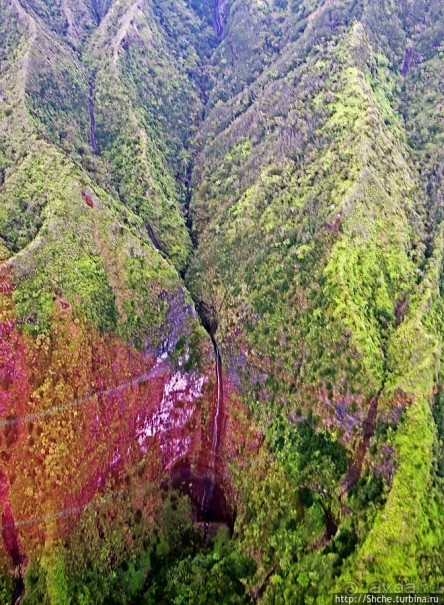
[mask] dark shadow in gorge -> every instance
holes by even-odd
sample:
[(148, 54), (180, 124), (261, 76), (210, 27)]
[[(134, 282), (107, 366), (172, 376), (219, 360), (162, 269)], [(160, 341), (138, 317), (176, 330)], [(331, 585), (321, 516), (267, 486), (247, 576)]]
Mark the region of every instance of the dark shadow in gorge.
[(177, 466), (170, 480), (162, 487), (174, 489), (188, 496), (191, 502), (194, 520), (199, 523), (214, 523), (227, 525), (232, 532), (236, 515), (236, 510), (229, 496), (230, 491), (225, 478), (216, 474), (207, 468), (192, 468), (186, 461)]
[(25, 591), (25, 586), (23, 578), (20, 572), (15, 578), (14, 576), (13, 585), (13, 589), (12, 596), (11, 605), (20, 605), (23, 599)]

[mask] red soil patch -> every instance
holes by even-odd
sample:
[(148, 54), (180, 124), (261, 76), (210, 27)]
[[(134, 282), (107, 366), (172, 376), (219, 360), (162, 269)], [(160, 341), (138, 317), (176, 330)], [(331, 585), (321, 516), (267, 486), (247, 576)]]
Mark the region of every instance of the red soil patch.
[(88, 207), (93, 208), (94, 208), (94, 202), (91, 196), (86, 190), (82, 191), (82, 198)]

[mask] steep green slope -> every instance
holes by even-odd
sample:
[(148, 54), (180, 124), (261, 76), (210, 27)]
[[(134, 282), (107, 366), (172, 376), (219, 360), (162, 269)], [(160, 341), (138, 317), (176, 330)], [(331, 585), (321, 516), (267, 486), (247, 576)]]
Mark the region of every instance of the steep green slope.
[(443, 234), (442, 230), (444, 6), (442, 0), (280, 0), (220, 2), (161, 0), (9, 0), (0, 3), (0, 503), (2, 518), (0, 603), (125, 603), (328, 603), (335, 591), (393, 590), (394, 585), (427, 592), (444, 581), (443, 422)]
[[(82, 316), (109, 331), (116, 331), (139, 344), (150, 344), (154, 350), (162, 340), (162, 326), (168, 331), (161, 310), (155, 320), (154, 301), (140, 309), (139, 296), (163, 287), (155, 282), (160, 279), (171, 293), (182, 287), (175, 271), (154, 248), (145, 221), (145, 214), (163, 207), (158, 199), (149, 200), (145, 194), (141, 209), (122, 193), (123, 204), (103, 191), (106, 182), (97, 183), (96, 166), (87, 174), (80, 164), (81, 159), (77, 152), (86, 151), (86, 161), (94, 162), (93, 154), (88, 148), (90, 129), (88, 106), (88, 79), (86, 69), (66, 44), (31, 11), (27, 13), (17, 4), (17, 31), (10, 28), (14, 18), (14, 4), (11, 9), (11, 21), (4, 20), (9, 35), (4, 40), (6, 50), (14, 45), (17, 56), (4, 76), (4, 181), (1, 193), (2, 240), (11, 253), (19, 254), (10, 261), (19, 286), (16, 294), (19, 315), (37, 334), (47, 325), (54, 291), (61, 291), (70, 303), (80, 307)], [(176, 191), (172, 191), (168, 197), (168, 209), (161, 213), (173, 242), (170, 256), (185, 259), (190, 247)], [(157, 179), (158, 188), (163, 179), (172, 180), (164, 168)], [(127, 161), (142, 161), (135, 149)], [(135, 182), (136, 176), (129, 166), (125, 176)], [(108, 165), (101, 159), (97, 159), (99, 170)], [(116, 192), (109, 183), (110, 194)], [(113, 115), (109, 123), (117, 123)], [(9, 41), (15, 35), (18, 41)], [(115, 174), (110, 168), (106, 174)]]
[[(289, 57), (296, 54), (293, 48), (280, 56), (272, 72), (255, 83), (249, 97), (258, 98), (238, 115), (238, 96), (217, 114), (233, 112), (220, 127), (215, 120), (208, 120), (216, 132), (206, 135), (210, 141), (201, 154), (202, 178), (193, 206), (197, 232), (201, 218), (207, 224), (200, 235), (202, 243), (196, 261), (208, 264), (199, 270), (198, 289), (201, 275), (210, 275), (211, 267), (222, 267), (218, 274), (223, 294), (214, 293), (214, 298), (229, 298), (223, 310), (248, 308), (245, 338), (253, 338), (255, 350), (271, 351), (277, 359), (292, 350), (298, 371), (308, 382), (329, 371), (338, 387), (349, 377), (333, 374), (349, 368), (355, 388), (370, 396), (381, 388), (384, 374), (384, 341), (395, 321), (395, 307), (415, 285), (415, 265), (420, 264), (423, 251), (418, 180), (403, 156), (407, 154), (405, 136), (388, 98), (392, 84), (384, 73), (386, 64), (379, 65), (361, 24), (355, 24), (339, 45), (335, 36), (320, 59), (319, 52), (311, 51), (302, 65), (288, 71)], [(267, 115), (262, 106), (274, 98), (273, 111), (282, 115)], [(285, 339), (304, 342), (304, 348), (281, 345)], [(302, 39), (298, 45), (304, 61), (306, 52)], [(227, 336), (235, 320), (227, 316)], [(275, 371), (290, 367), (287, 359)], [(296, 148), (288, 153), (285, 139)], [(320, 332), (331, 323), (328, 337)], [(387, 130), (385, 122), (393, 122), (393, 128)]]
[[(66, 603), (91, 591), (97, 600), (112, 592), (115, 567), (136, 553), (141, 553), (141, 590), (148, 567), (144, 544), (151, 544), (157, 525), (153, 520), (163, 506), (160, 486), (183, 457), (188, 465), (206, 457), (205, 432), (213, 414), (214, 357), (210, 340), (200, 323), (192, 301), (178, 273), (191, 249), (181, 198), (181, 166), (175, 164), (174, 151), (184, 143), (176, 123), (194, 118), (187, 104), (171, 116), (170, 129), (178, 134), (169, 141), (148, 120), (150, 109), (137, 85), (137, 72), (130, 56), (136, 45), (143, 54), (142, 39), (126, 40), (127, 8), (117, 3), (100, 9), (100, 17), (113, 21), (102, 31), (97, 13), (85, 4), (1, 2), (0, 39), (1, 77), (0, 302), (0, 370), (1, 458), (0, 491), (2, 527), (0, 603), (20, 601), (25, 590), (25, 602)], [(147, 42), (150, 23), (157, 33), (150, 52), (175, 71), (169, 80), (161, 73), (150, 82), (154, 89), (163, 87), (172, 104), (186, 98), (191, 106), (200, 102), (185, 68), (178, 67), (163, 27), (134, 7)], [(80, 517), (86, 525), (91, 511), (99, 510), (100, 521), (111, 528), (109, 536), (95, 539), (81, 536), (65, 557), (64, 545)], [(129, 545), (126, 529), (138, 510), (140, 533)], [(93, 565), (105, 584), (101, 587), (80, 578)], [(69, 565), (75, 552), (82, 567), (78, 577)], [(101, 112), (90, 104), (92, 77), (96, 77), (92, 102), (103, 101)], [(115, 550), (112, 561), (98, 555), (103, 547)], [(117, 113), (105, 105), (109, 93)], [(119, 90), (124, 97), (125, 107), (119, 105)], [(111, 48), (120, 56), (115, 64)], [(143, 155), (137, 147), (146, 141)], [(186, 504), (184, 516), (192, 514)], [(94, 149), (94, 133), (99, 146)]]
[[(328, 520), (331, 513), (341, 527), (332, 545), (320, 538), (308, 556), (303, 528), (292, 529), (276, 540), (276, 530), (254, 537), (261, 526), (258, 510), (239, 520), (239, 536), (244, 552), (264, 552), (250, 587), (263, 594), (261, 602), (328, 602), (328, 590), (352, 585), (357, 591), (386, 583), (436, 584), (442, 581), (442, 502), (433, 463), (437, 435), (430, 409), (440, 363), (442, 241), (441, 237), (442, 109), (442, 21), (439, 2), (426, 7), (421, 3), (327, 2), (319, 3), (233, 5), (224, 38), (214, 57), (221, 65), (202, 128), (191, 208), (198, 244), (187, 278), (194, 297), (203, 298), (218, 316), (218, 340), (234, 380), (239, 382), (278, 456), (283, 472), (318, 498)], [(328, 469), (328, 458), (319, 458), (309, 472), (321, 474), (318, 481), (308, 480), (298, 451), (302, 446), (293, 423), (300, 423), (309, 414), (347, 447), (351, 459), (349, 471), (316, 471), (317, 465)], [(376, 412), (376, 433), (366, 460), (363, 448), (373, 408)], [(266, 513), (278, 523), (292, 514), (273, 505)], [(265, 52), (255, 54), (248, 31)]]

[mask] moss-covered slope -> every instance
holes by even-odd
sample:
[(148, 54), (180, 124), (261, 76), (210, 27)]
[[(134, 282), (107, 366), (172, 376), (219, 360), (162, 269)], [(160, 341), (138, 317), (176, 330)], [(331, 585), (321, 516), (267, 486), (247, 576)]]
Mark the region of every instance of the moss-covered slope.
[(339, 590), (392, 592), (395, 585), (428, 593), (444, 581), (442, 344), (443, 340), (442, 109), (444, 7), (442, 0), (239, 0), (227, 2), (160, 0), (8, 0), (0, 3), (0, 498), (2, 521), (0, 603), (115, 603), (326, 603)]
[[(201, 126), (191, 209), (198, 246), (187, 275), (191, 292), (214, 308), (219, 320), (218, 339), (230, 369), (267, 435), (285, 476), (276, 476), (273, 489), (284, 489), (288, 477), (319, 501), (327, 532), (306, 536), (304, 526), (292, 529), (289, 511), (268, 509), (276, 524), (288, 522), (285, 536), (276, 541), (275, 529), (261, 538), (253, 533), (262, 527), (250, 510), (238, 524), (242, 549), (262, 553), (250, 590), (265, 603), (329, 601), (329, 591), (352, 585), (360, 591), (385, 582), (418, 585), (442, 581), (442, 504), (435, 472), (437, 433), (430, 409), (439, 381), (442, 250), (440, 201), (442, 189), (442, 93), (436, 85), (442, 78), (442, 18), (438, 16), (440, 3), (316, 2), (233, 4), (224, 37), (214, 56), (216, 74), (206, 118)], [(307, 419), (348, 448), (349, 471), (335, 471), (320, 449), (308, 467), (297, 427)], [(340, 526), (333, 543), (330, 536), (332, 515)], [(250, 483), (249, 489), (261, 500), (266, 496)], [(309, 498), (306, 515), (314, 514), (315, 506)]]

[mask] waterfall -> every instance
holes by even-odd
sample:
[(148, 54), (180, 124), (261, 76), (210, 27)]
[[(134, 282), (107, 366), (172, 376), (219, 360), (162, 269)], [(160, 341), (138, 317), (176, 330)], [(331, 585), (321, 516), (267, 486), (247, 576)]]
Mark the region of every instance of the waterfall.
[(211, 454), (212, 456), (212, 466), (215, 467), (219, 437), (219, 428), (221, 410), (223, 403), (223, 394), (222, 371), (222, 363), (220, 353), (216, 342), (213, 337), (213, 344), (215, 356), (217, 387), (216, 410), (214, 418), (212, 442)]
[(91, 145), (94, 153), (97, 154), (98, 152), (98, 148), (96, 132), (95, 116), (94, 107), (94, 85), (92, 84), (90, 85), (89, 106), (90, 121), (91, 141)]

